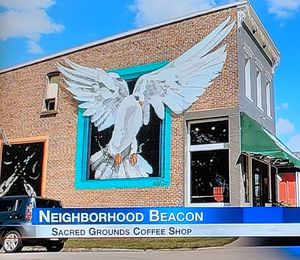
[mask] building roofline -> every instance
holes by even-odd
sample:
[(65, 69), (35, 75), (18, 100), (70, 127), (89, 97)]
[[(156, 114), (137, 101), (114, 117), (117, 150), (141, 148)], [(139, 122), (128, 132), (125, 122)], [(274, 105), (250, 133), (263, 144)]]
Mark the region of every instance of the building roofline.
[(38, 63), (55, 58), (81, 50), (89, 48), (94, 46), (112, 41), (129, 36), (140, 33), (167, 25), (188, 19), (194, 18), (195, 17), (200, 16), (214, 12), (233, 7), (248, 4), (248, 0), (242, 0), (236, 2), (218, 6), (216, 7), (200, 11), (199, 11), (175, 18), (167, 20), (163, 22), (157, 23), (147, 26), (131, 30), (111, 36), (98, 40), (67, 49), (53, 54), (27, 62), (12, 66), (2, 70), (0, 70), (0, 74)]
[(249, 7), (251, 11), (254, 15), (255, 18), (260, 25), (262, 30), (266, 37), (272, 44), (276, 52), (276, 55), (277, 53), (279, 57), (280, 55), (280, 53), (276, 45), (268, 32), (265, 27), (261, 20), (257, 14), (254, 9), (250, 4)]
[(273, 71), (273, 73), (275, 68), (278, 64), (280, 59), (280, 53), (277, 47), (269, 34), (266, 29), (264, 25), (258, 16), (253, 8), (250, 4), (246, 5), (240, 6), (238, 8), (238, 28), (242, 27), (242, 24), (245, 24), (248, 29), (252, 32), (252, 36), (257, 40), (257, 42), (268, 57), (269, 57), (272, 64)]

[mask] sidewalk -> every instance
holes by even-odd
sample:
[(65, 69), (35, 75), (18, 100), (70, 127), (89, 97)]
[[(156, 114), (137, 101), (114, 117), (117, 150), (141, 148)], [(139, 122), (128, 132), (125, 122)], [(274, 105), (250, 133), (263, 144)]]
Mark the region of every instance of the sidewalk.
[(233, 242), (227, 245), (224, 246), (226, 247), (244, 247), (265, 246), (300, 246), (300, 237), (241, 237), (239, 238)]

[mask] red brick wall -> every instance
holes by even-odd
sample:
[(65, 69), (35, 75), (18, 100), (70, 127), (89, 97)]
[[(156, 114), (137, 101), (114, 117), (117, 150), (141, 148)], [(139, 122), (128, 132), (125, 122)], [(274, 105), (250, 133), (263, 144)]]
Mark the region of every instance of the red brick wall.
[[(64, 206), (103, 206), (107, 207), (122, 206), (172, 206), (183, 205), (184, 195), (184, 153), (185, 149), (184, 122), (182, 115), (172, 117), (172, 143), (171, 186), (166, 188), (124, 189), (74, 190), (77, 111), (77, 103), (65, 89), (62, 81), (59, 94), (58, 114), (54, 117), (40, 117), (42, 102), (46, 89), (46, 74), (56, 70), (57, 62), (63, 62), (63, 57), (58, 57), (4, 73), (0, 75), (0, 127), (4, 128), (9, 138), (13, 139), (36, 136), (49, 136), (48, 162), (46, 178), (45, 196), (62, 199)], [(237, 13), (236, 8), (231, 8), (164, 26), (71, 53), (65, 56), (77, 63), (87, 66), (108, 69), (128, 67), (136, 65), (174, 59), (198, 42), (229, 16), (236, 21)], [(227, 60), (221, 76), (217, 78), (203, 96), (191, 107), (189, 111), (195, 111), (238, 106), (237, 51), (237, 30), (236, 25), (226, 40), (228, 52)]]

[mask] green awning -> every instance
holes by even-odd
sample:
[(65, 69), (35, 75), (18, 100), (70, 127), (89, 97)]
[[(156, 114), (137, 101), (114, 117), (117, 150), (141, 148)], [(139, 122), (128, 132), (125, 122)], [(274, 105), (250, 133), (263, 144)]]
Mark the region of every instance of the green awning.
[(288, 160), (290, 164), (291, 164), (295, 167), (300, 168), (300, 160), (275, 136), (264, 128), (257, 122), (245, 114), (243, 112), (241, 115), (241, 149), (242, 153), (258, 155), (267, 156), (271, 158), (277, 159)]

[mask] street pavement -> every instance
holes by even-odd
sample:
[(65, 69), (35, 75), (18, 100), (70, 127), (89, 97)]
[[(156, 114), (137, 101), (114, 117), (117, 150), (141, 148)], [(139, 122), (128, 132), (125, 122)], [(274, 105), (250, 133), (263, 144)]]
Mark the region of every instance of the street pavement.
[(197, 260), (201, 259), (206, 260), (216, 260), (220, 259), (225, 260), (245, 260), (249, 259), (254, 260), (289, 260), (300, 259), (300, 240), (292, 238), (241, 238), (230, 244), (224, 247), (210, 248), (205, 248), (194, 250), (166, 250), (162, 251), (152, 250), (143, 251), (139, 250), (134, 251), (130, 250), (124, 250), (106, 251), (98, 249), (93, 249), (93, 251), (85, 252), (68, 252), (52, 253), (37, 251), (29, 251), (13, 254), (8, 254), (0, 253), (0, 259), (11, 260), (91, 260), (95, 259), (100, 260), (135, 260), (139, 259), (144, 260), (163, 260), (167, 259), (176, 260)]

